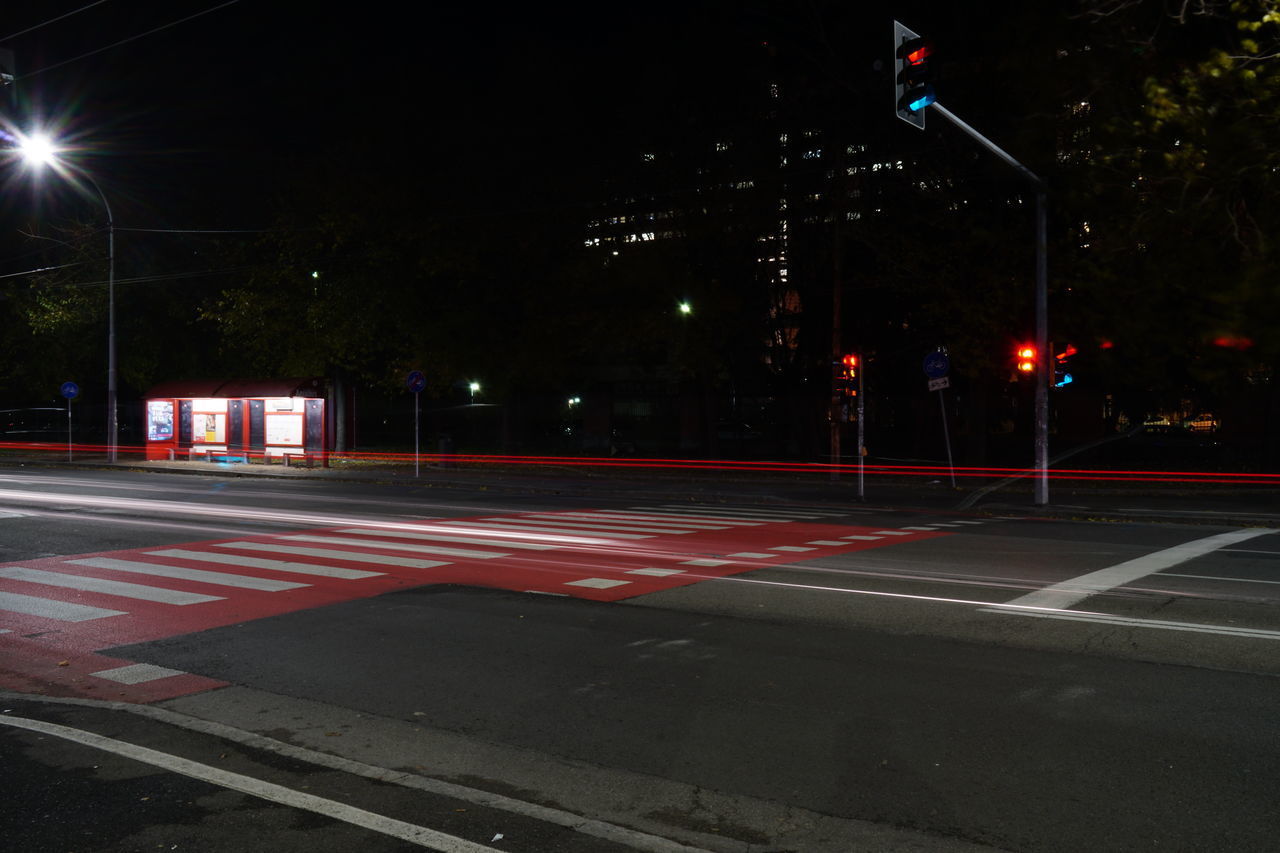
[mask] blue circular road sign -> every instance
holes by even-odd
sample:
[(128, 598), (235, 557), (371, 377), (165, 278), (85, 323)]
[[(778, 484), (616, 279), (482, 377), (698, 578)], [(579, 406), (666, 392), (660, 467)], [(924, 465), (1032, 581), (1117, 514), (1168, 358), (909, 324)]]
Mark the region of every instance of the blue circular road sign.
[(67, 381), (62, 384), (60, 388), (60, 394), (66, 399), (71, 400), (77, 397), (80, 390), (78, 384), (71, 381)]
[(923, 363), (923, 369), (925, 373), (929, 378), (936, 379), (944, 377), (948, 375), (950, 366), (949, 358), (946, 353), (939, 351), (935, 351), (926, 356)]
[(406, 385), (409, 390), (416, 394), (424, 390), (426, 383), (426, 378), (423, 372), (419, 370), (414, 370), (409, 373), (406, 379)]

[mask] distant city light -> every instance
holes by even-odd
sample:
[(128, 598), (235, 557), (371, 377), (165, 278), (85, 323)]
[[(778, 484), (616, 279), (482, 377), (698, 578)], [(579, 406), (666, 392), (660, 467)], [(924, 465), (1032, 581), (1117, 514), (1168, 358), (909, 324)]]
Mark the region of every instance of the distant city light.
[(693, 311), (691, 304), (687, 301), (683, 301), (679, 303), (678, 308), (681, 314), (686, 315), (690, 315)]

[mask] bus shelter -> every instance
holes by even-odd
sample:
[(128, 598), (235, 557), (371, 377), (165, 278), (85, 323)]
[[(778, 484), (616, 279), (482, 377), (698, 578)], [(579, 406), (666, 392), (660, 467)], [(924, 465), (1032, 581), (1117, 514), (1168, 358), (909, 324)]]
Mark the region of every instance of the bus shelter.
[(268, 380), (197, 380), (164, 382), (152, 387), (145, 396), (146, 456), (148, 460), (209, 460), (249, 462), (300, 462), (327, 465), (330, 446), (326, 424), (325, 382), (320, 378)]

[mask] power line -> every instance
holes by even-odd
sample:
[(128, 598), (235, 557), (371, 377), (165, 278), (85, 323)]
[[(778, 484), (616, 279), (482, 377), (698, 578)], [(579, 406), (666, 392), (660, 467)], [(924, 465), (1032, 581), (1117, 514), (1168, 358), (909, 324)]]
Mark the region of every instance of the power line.
[(28, 28), (12, 35), (0, 41), (8, 41), (73, 16), (108, 1), (106, 0), (95, 0), (97, 1), (52, 19)]
[(64, 66), (154, 34), (237, 3), (240, 0), (229, 0), (221, 4), (186, 17), (94, 50), (85, 53), (67, 60), (15, 77), (18, 82)]

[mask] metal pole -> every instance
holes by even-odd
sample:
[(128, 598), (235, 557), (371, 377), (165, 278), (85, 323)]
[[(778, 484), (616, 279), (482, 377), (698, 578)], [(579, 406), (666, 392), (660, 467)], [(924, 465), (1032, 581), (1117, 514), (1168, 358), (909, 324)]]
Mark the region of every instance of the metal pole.
[(858, 470), (858, 495), (860, 500), (865, 499), (864, 485), (865, 451), (864, 441), (865, 437), (864, 424), (864, 376), (867, 366), (863, 355), (859, 352), (858, 361), (858, 392), (857, 415), (857, 438)]
[(419, 423), (419, 411), (420, 393), (416, 391), (414, 395), (415, 403), (415, 477), (419, 477), (419, 438), (420, 434)]
[(1037, 175), (983, 135), (935, 101), (929, 108), (952, 123), (1031, 181), (1036, 189), (1036, 272), (1035, 295), (1036, 329), (1038, 364), (1035, 403), (1034, 469), (1036, 474), (1034, 492), (1034, 503), (1039, 506), (1048, 504), (1048, 396), (1049, 374), (1047, 288), (1047, 195), (1044, 183)]
[(954, 490), (956, 486), (952, 453), (949, 437), (949, 432), (944, 397), (944, 390), (938, 389), (939, 399), (942, 419), (942, 423), (947, 455), (951, 486)]
[(1034, 504), (1042, 506), (1048, 504), (1048, 476), (1049, 454), (1048, 427), (1048, 393), (1052, 355), (1049, 351), (1048, 335), (1047, 283), (1047, 194), (1041, 189), (1036, 194), (1036, 332), (1038, 360), (1037, 382), (1035, 393), (1035, 457), (1036, 477), (1034, 493)]
[(71, 410), (71, 399), (67, 398), (67, 405), (68, 439), (68, 460), (69, 462), (73, 461), (72, 421)]
[(84, 178), (97, 192), (107, 214), (109, 275), (108, 284), (108, 365), (107, 388), (108, 422), (108, 461), (114, 463), (118, 458), (117, 368), (116, 326), (115, 315), (115, 263), (114, 240), (114, 219), (112, 210), (105, 194), (99, 185), (87, 171), (76, 167), (76, 172)]

